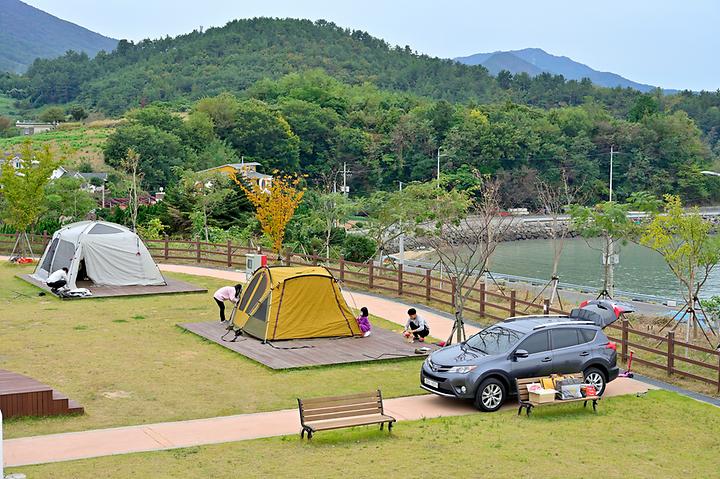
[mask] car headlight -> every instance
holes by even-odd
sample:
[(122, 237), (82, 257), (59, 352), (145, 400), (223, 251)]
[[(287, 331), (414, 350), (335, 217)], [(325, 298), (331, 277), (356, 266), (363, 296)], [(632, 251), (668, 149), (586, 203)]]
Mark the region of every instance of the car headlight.
[(456, 366), (451, 368), (447, 371), (450, 373), (454, 373), (465, 374), (470, 372), (476, 368), (478, 366)]

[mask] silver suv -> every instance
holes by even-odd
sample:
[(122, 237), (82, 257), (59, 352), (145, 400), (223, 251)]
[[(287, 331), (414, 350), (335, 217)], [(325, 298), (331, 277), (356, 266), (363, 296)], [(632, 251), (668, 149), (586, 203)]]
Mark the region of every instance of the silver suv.
[[(533, 316), (513, 318), (489, 327), (468, 338), (465, 342), (440, 349), (429, 356), (422, 366), (420, 381), (423, 389), (442, 396), (474, 400), (474, 405), (482, 411), (493, 412), (500, 408), (510, 394), (516, 394), (515, 379), (566, 373), (584, 372), (586, 382), (595, 386), (599, 394), (603, 393), (607, 384), (618, 376), (619, 370), (616, 364), (616, 347), (601, 330), (606, 324), (601, 320), (593, 322), (593, 315), (579, 314), (574, 317), (570, 316), (559, 317), (545, 316)], [(576, 316), (584, 316), (592, 319), (581, 319)]]

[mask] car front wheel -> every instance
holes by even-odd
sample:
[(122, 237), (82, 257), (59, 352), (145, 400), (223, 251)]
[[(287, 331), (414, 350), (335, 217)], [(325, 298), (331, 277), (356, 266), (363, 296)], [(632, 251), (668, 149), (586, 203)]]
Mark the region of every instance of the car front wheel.
[(475, 406), (482, 411), (487, 412), (493, 412), (498, 410), (504, 402), (506, 398), (506, 390), (504, 384), (500, 381), (494, 378), (490, 378), (483, 381), (477, 389), (475, 400)]
[(604, 393), (606, 385), (606, 381), (605, 376), (599, 369), (592, 367), (584, 371), (585, 383), (594, 386), (597, 392), (597, 395), (600, 396)]

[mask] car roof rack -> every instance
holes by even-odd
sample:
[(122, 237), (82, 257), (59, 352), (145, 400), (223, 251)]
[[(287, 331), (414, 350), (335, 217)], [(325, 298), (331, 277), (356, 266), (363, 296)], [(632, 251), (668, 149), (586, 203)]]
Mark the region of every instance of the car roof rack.
[(561, 315), (558, 314), (550, 315), (537, 314), (539, 315), (529, 315), (515, 316), (504, 319), (502, 322), (512, 322), (518, 320), (529, 319), (552, 318), (567, 318), (571, 317), (565, 314)]
[(535, 326), (532, 330), (535, 330), (551, 326), (574, 325), (597, 325), (592, 321), (565, 321), (563, 322), (552, 322)]

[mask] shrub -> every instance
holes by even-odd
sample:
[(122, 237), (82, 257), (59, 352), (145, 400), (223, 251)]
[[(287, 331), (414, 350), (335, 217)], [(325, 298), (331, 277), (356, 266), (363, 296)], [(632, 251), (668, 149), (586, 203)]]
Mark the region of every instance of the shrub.
[(362, 263), (372, 258), (376, 251), (377, 247), (375, 241), (368, 237), (357, 235), (348, 235), (345, 239), (342, 250), (344, 258), (348, 261)]

